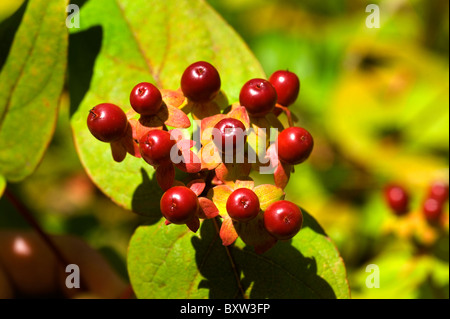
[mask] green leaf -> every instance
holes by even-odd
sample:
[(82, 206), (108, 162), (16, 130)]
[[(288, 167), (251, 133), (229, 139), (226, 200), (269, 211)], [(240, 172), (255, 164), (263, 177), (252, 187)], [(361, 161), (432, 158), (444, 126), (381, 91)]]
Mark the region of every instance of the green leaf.
[(67, 40), (67, 29), (65, 24), (67, 0), (48, 1), (44, 0), (30, 0), (20, 26), (17, 32), (7, 60), (0, 75), (0, 172), (6, 179), (18, 182), (33, 172), (39, 163), (52, 137), (55, 127), (60, 96), (63, 87), (66, 64)]
[(2, 196), (4, 191), (6, 187), (6, 182), (5, 178), (1, 175), (0, 176), (0, 197)]
[(202, 224), (199, 235), (193, 234), (185, 226), (171, 225), (165, 226), (163, 222), (150, 226), (142, 226), (137, 229), (130, 242), (128, 256), (128, 267), (131, 283), (138, 298), (242, 298), (243, 296), (253, 298), (349, 298), (349, 291), (344, 264), (334, 245), (317, 223), (308, 213), (304, 212), (304, 227), (290, 242), (279, 242), (264, 254), (256, 254), (252, 248), (247, 246), (239, 239), (232, 245), (227, 248), (222, 245), (218, 232), (217, 219), (205, 220)]
[[(114, 163), (108, 145), (95, 140), (89, 132), (86, 123), (88, 112), (95, 105), (104, 102), (114, 103), (126, 110), (130, 108), (128, 99), (132, 88), (138, 83), (144, 81), (154, 83), (161, 89), (178, 89), (183, 70), (190, 64), (198, 60), (206, 60), (216, 66), (221, 76), (222, 88), (230, 101), (237, 101), (240, 88), (249, 78), (265, 76), (259, 63), (239, 36), (224, 22), (222, 18), (203, 1), (182, 0), (160, 1), (95, 0), (87, 2), (80, 11), (81, 28), (73, 32), (85, 31), (96, 26), (101, 26), (103, 35), (101, 49), (97, 57), (89, 89), (71, 119), (75, 142), (80, 158), (89, 175), (102, 191), (120, 205), (138, 213), (159, 218), (159, 199), (161, 195), (153, 176), (154, 170), (142, 160), (129, 156), (121, 163)], [(77, 79), (69, 79), (73, 83)]]

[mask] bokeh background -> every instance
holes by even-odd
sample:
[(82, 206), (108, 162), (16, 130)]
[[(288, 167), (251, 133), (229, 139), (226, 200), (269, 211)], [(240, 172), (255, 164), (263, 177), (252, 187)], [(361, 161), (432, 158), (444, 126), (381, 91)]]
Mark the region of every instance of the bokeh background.
[[(279, 69), (289, 69), (301, 78), (301, 92), (298, 100), (291, 108), (298, 120), (297, 124), (310, 130), (315, 139), (315, 148), (309, 161), (297, 167), (286, 190), (288, 200), (296, 202), (316, 218), (338, 247), (346, 266), (353, 298), (449, 298), (449, 268), (448, 203), (445, 207), (440, 227), (429, 225), (422, 215), (422, 204), (432, 182), (441, 181), (448, 183), (449, 167), (449, 1), (390, 0), (385, 1), (322, 0), (207, 0), (244, 39), (261, 63), (267, 75)], [(84, 171), (73, 145), (69, 122), (70, 98), (67, 92), (63, 97), (55, 136), (38, 170), (23, 182), (11, 186), (31, 209), (45, 230), (50, 233), (78, 235), (103, 254), (123, 278), (127, 280), (126, 255), (128, 242), (135, 228), (146, 220), (117, 206), (94, 186)], [(401, 217), (393, 215), (383, 198), (383, 186), (392, 182), (403, 185), (411, 194), (411, 212)], [(0, 199), (0, 229), (27, 228), (26, 224), (5, 199)], [(370, 264), (378, 264), (380, 272), (380, 288), (366, 288), (366, 267)], [(372, 2), (380, 7), (380, 28), (368, 28), (366, 6)], [(271, 176), (253, 176), (260, 182), (271, 182)]]

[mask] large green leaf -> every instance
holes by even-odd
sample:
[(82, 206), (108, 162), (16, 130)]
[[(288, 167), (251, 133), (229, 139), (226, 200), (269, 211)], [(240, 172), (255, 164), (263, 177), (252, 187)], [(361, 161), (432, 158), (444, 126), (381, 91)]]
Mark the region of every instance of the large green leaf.
[(95, 140), (88, 131), (86, 121), (89, 109), (99, 103), (106, 102), (116, 103), (126, 110), (130, 108), (128, 99), (131, 89), (138, 83), (144, 81), (155, 83), (159, 88), (177, 89), (183, 71), (191, 63), (198, 60), (206, 60), (214, 64), (220, 73), (222, 81), (222, 87), (231, 102), (237, 101), (240, 88), (249, 78), (264, 76), (261, 66), (238, 35), (204, 1), (180, 0), (161, 1), (133, 0), (98, 0), (87, 2), (80, 11), (80, 29), (74, 32), (92, 32), (97, 25), (102, 28), (102, 46), (96, 60), (93, 74), (88, 92), (74, 113), (71, 120), (76, 144), (81, 160), (89, 175), (102, 191), (120, 205), (141, 214), (152, 216), (159, 211), (159, 199), (161, 195), (153, 175), (154, 170), (142, 160), (128, 156), (123, 163), (115, 163), (112, 158), (109, 145)]
[(138, 298), (240, 298), (244, 297), (257, 298), (350, 298), (349, 289), (344, 264), (334, 245), (313, 218), (304, 212), (304, 227), (290, 242), (279, 242), (265, 254), (256, 254), (252, 248), (247, 246), (240, 240), (227, 248), (221, 244), (216, 225), (217, 220), (207, 220), (203, 222), (199, 235), (191, 232), (185, 226), (171, 225), (166, 226), (163, 222), (150, 226), (142, 226), (137, 229), (130, 242), (128, 256), (128, 269), (133, 288)]
[(63, 87), (66, 63), (67, 41), (67, 29), (65, 24), (67, 0), (48, 1), (44, 0), (30, 0), (20, 26), (17, 32), (6, 62), (0, 75), (0, 174), (4, 175), (8, 180), (15, 181), (21, 180), (33, 172), (39, 163), (52, 137), (55, 126), (60, 95)]

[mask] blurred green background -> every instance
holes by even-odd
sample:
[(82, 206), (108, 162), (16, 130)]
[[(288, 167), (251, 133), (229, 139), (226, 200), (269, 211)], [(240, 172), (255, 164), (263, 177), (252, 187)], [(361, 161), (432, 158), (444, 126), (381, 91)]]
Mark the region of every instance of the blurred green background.
[[(209, 2), (244, 39), (260, 61), (267, 75), (279, 69), (289, 69), (300, 77), (302, 87), (299, 98), (291, 108), (298, 118), (297, 124), (310, 130), (315, 139), (315, 148), (309, 161), (297, 167), (286, 190), (288, 200), (296, 202), (316, 218), (336, 244), (346, 265), (353, 298), (449, 298), (448, 203), (445, 208), (445, 221), (440, 229), (428, 225), (422, 217), (421, 206), (431, 182), (438, 180), (448, 182), (449, 152), (449, 5), (448, 1), (402, 0), (378, 1), (328, 0), (209, 0)], [(23, 182), (12, 186), (36, 215), (46, 231), (53, 233), (69, 233), (79, 235), (105, 255), (125, 279), (127, 275), (125, 263), (128, 241), (135, 228), (145, 220), (118, 207), (95, 187), (85, 173), (73, 145), (69, 122), (70, 100), (67, 92), (63, 97), (55, 136), (38, 170)], [(407, 216), (395, 217), (383, 201), (382, 190), (389, 181), (405, 185), (412, 197), (412, 210)], [(28, 227), (3, 198), (0, 202), (0, 228)], [(380, 268), (380, 288), (366, 288), (366, 266), (374, 263)], [(378, 4), (380, 9), (380, 28), (367, 28), (366, 19), (370, 14), (365, 9), (369, 3)], [(255, 176), (258, 182), (272, 183), (272, 176)]]

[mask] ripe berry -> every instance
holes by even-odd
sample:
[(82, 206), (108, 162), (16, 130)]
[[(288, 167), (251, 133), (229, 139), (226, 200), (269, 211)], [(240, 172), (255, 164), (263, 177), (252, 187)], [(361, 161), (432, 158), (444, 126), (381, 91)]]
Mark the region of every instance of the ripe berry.
[(449, 192), (449, 185), (443, 182), (436, 182), (431, 185), (428, 196), (437, 200), (442, 203), (443, 203), (448, 200)]
[(274, 203), (269, 206), (264, 213), (264, 225), (266, 229), (271, 235), (280, 240), (286, 240), (291, 238), (298, 233), (302, 226), (303, 220), (303, 216), (301, 211), (298, 206), (291, 202), (285, 200), (281, 200)]
[(423, 204), (423, 205), (422, 209), (425, 217), (429, 222), (433, 223), (439, 221), (440, 218), (443, 212), (443, 204), (439, 200), (432, 198), (427, 198)]
[(240, 104), (246, 108), (249, 114), (256, 117), (260, 117), (265, 115), (273, 110), (277, 101), (277, 93), (275, 89), (272, 84), (268, 81), (263, 79), (255, 78), (257, 79), (252, 79), (245, 83), (241, 89), (239, 97)]
[(402, 187), (398, 185), (388, 185), (384, 191), (384, 196), (387, 203), (396, 215), (403, 215), (409, 211), (409, 196), (406, 190)]
[(248, 221), (256, 217), (260, 210), (260, 204), (258, 196), (251, 190), (247, 188), (239, 188), (232, 193), (227, 200), (226, 207), (227, 211), (229, 215), (232, 219), (237, 221), (244, 222)]
[(149, 131), (142, 136), (139, 142), (139, 146), (140, 152), (144, 160), (148, 163), (153, 166), (157, 166), (170, 161), (170, 155), (172, 147), (175, 145), (175, 141), (171, 137), (170, 133), (162, 130), (155, 129)]
[(160, 201), (160, 208), (163, 215), (168, 221), (174, 224), (185, 224), (194, 217), (198, 209), (199, 204), (197, 196), (192, 190), (187, 187), (183, 186), (175, 186), (166, 191), (163, 195)]
[(291, 127), (282, 131), (279, 135), (277, 139), (278, 155), (280, 160), (288, 164), (294, 165), (299, 164), (303, 162), (308, 158), (312, 151), (314, 144), (313, 139), (311, 135), (306, 129), (299, 127)]
[(116, 105), (109, 103), (104, 103), (96, 106), (89, 111), (87, 122), (88, 127), (93, 136), (99, 140), (105, 142), (112, 142), (121, 138), (127, 130), (128, 122), (126, 115), (122, 109)]
[(194, 63), (187, 67), (182, 76), (181, 81), (181, 89), (184, 95), (190, 100), (196, 102), (206, 102), (212, 100), (217, 94), (220, 91), (221, 83), (220, 75), (214, 66), (207, 62), (201, 61)]
[(284, 106), (288, 106), (294, 103), (298, 96), (300, 88), (300, 83), (299, 79), (295, 73), (288, 71), (280, 70), (275, 72), (270, 76), (269, 80), (275, 88), (278, 97), (277, 102)]
[(130, 103), (133, 109), (138, 113), (145, 116), (148, 115), (152, 115), (156, 114), (159, 110), (161, 106), (162, 102), (162, 96), (158, 88), (152, 84), (147, 82), (143, 82), (136, 85), (131, 92), (130, 97)]
[(244, 124), (240, 121), (236, 119), (232, 118), (226, 118), (219, 121), (213, 128), (217, 130), (215, 134), (213, 134), (216, 145), (220, 146), (221, 150), (224, 151), (232, 145), (232, 149), (241, 150), (246, 140), (246, 129)]

